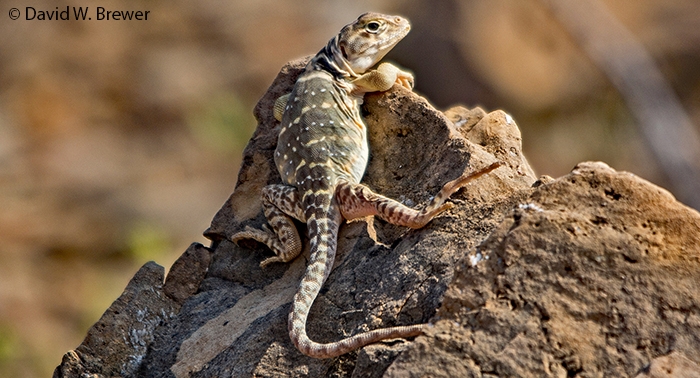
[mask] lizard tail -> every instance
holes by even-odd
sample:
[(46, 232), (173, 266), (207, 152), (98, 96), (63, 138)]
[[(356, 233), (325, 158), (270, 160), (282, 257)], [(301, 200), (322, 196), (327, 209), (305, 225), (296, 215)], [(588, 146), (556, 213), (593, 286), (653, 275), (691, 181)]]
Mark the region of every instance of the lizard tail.
[[(428, 325), (426, 324), (416, 324), (416, 325), (382, 328), (358, 334), (341, 340), (336, 342), (326, 343), (321, 343), (315, 342), (309, 339), (304, 326), (296, 335), (294, 331), (290, 330), (290, 335), (295, 346), (304, 354), (316, 358), (330, 358), (338, 356), (377, 342), (387, 339), (412, 337), (422, 334)], [(290, 324), (294, 321), (292, 312), (290, 315)]]
[(315, 216), (307, 217), (307, 223), (310, 241), (311, 254), (309, 263), (299, 288), (294, 298), (288, 321), (289, 334), (292, 341), (303, 354), (316, 358), (329, 358), (341, 355), (384, 339), (412, 337), (421, 334), (428, 325), (424, 324), (383, 328), (361, 333), (336, 342), (328, 343), (318, 343), (311, 340), (308, 336), (306, 330), (306, 323), (309, 311), (321, 288), (331, 270), (336, 252), (338, 228), (342, 218), (339, 211), (334, 203), (329, 203), (324, 211), (316, 207)]

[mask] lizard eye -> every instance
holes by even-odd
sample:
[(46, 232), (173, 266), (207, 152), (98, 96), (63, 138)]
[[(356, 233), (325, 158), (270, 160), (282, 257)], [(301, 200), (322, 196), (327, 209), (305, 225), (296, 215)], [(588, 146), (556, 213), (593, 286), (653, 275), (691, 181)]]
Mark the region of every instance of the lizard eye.
[(380, 28), (381, 24), (379, 22), (375, 21), (372, 21), (368, 23), (365, 28), (368, 32), (373, 33), (377, 33)]

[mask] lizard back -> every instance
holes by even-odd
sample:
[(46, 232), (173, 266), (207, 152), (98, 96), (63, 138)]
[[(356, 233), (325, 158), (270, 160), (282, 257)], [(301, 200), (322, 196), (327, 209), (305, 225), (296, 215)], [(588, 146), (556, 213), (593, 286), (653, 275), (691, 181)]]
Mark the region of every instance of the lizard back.
[(281, 177), (286, 184), (296, 186), (302, 194), (309, 190), (316, 191), (322, 187), (330, 188), (340, 179), (351, 182), (359, 182), (363, 176), (367, 163), (369, 153), (366, 128), (360, 116), (359, 109), (362, 99), (350, 94), (351, 87), (336, 80), (330, 72), (320, 69), (313, 60), (297, 81), (286, 105), (274, 158)]

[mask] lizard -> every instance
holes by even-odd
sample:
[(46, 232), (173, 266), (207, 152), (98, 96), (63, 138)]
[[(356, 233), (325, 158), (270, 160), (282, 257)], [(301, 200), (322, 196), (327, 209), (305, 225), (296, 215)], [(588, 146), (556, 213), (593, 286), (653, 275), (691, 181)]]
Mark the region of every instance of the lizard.
[(243, 239), (253, 239), (266, 245), (276, 254), (259, 263), (263, 268), (272, 263), (291, 261), (301, 253), (302, 241), (292, 219), (306, 223), (310, 247), (309, 262), (293, 301), (288, 320), (289, 336), (299, 352), (315, 358), (331, 358), (385, 339), (414, 337), (421, 334), (428, 325), (420, 324), (376, 329), (330, 343), (318, 343), (311, 340), (306, 333), (306, 321), (311, 307), (331, 271), (335, 257), (339, 227), (342, 222), (376, 214), (390, 223), (417, 229), (423, 227), (436, 215), (453, 206), (445, 201), (468, 182), (497, 168), (499, 163), (470, 174), (466, 173), (445, 185), (425, 209), (418, 211), (399, 202), (375, 193), (360, 183), (369, 158), (366, 126), (359, 113), (364, 93), (388, 91), (395, 83), (412, 90), (414, 76), (388, 63), (382, 63), (375, 69), (371, 69), (410, 31), (410, 24), (406, 18), (366, 12), (352, 23), (348, 24), (313, 57), (297, 79), (291, 93), (281, 96), (274, 104), (274, 117), (281, 122), (274, 160), (284, 183), (265, 186), (261, 194), (263, 211), (269, 225), (259, 229), (248, 227), (230, 237), (236, 243)]

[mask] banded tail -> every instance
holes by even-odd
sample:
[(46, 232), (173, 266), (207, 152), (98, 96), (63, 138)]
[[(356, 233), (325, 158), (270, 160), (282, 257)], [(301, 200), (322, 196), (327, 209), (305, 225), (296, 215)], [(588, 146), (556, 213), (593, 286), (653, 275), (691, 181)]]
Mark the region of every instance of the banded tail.
[[(339, 226), (343, 219), (333, 195), (325, 191), (321, 193), (308, 193), (302, 200), (307, 210), (306, 216), (311, 249), (310, 260), (305, 273), (292, 303), (292, 309), (289, 315), (288, 324), (290, 338), (294, 344), (303, 354), (316, 358), (329, 358), (338, 356), (385, 339), (410, 337), (419, 335), (427, 325), (423, 324), (383, 328), (361, 333), (336, 342), (326, 343), (319, 343), (311, 340), (308, 336), (306, 330), (306, 323), (310, 309), (332, 268), (337, 248), (337, 238)], [(310, 206), (306, 204), (315, 204)]]

